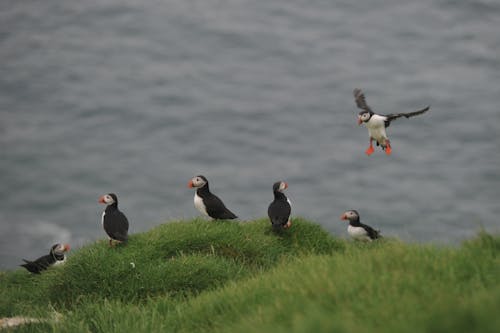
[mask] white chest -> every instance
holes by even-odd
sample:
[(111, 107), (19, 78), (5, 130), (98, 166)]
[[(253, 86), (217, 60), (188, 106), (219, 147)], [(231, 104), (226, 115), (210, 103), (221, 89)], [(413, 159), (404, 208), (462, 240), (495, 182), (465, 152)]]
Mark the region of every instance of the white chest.
[(350, 225), (348, 227), (348, 233), (352, 238), (360, 240), (371, 240), (368, 236), (368, 234), (365, 229), (364, 229), (361, 227), (354, 227)]
[(381, 143), (385, 143), (384, 142), (387, 138), (385, 127), (385, 123), (386, 117), (381, 116), (376, 114), (371, 117), (369, 121), (365, 124), (369, 132), (370, 137), (371, 137)]
[(106, 213), (105, 212), (104, 210), (101, 217), (101, 223), (102, 227), (104, 223), (104, 218)]
[(206, 207), (201, 197), (195, 192), (194, 199), (194, 205), (196, 209), (206, 216), (209, 216), (206, 210)]
[(55, 266), (61, 265), (65, 263), (67, 258), (66, 259), (66, 255), (63, 260), (56, 260), (56, 262), (52, 265)]

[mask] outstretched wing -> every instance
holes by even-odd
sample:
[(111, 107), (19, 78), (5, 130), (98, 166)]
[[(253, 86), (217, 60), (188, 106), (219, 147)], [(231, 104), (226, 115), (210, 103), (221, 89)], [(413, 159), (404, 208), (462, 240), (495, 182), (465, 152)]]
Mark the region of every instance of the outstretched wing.
[(422, 114), (426, 112), (430, 109), (430, 106), (426, 106), (425, 108), (412, 112), (407, 113), (403, 113), (391, 114), (386, 115), (387, 119), (386, 121), (389, 122), (398, 118), (403, 117), (408, 118)]
[(357, 107), (365, 111), (369, 112), (373, 112), (369, 106), (367, 105), (364, 94), (361, 89), (357, 88), (353, 90), (353, 93)]

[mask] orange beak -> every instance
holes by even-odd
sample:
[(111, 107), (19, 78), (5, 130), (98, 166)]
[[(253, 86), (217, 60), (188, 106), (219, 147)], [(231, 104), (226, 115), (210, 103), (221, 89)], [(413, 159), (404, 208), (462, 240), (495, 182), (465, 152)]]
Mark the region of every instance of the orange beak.
[(106, 204), (105, 203), (104, 196), (101, 196), (98, 201), (100, 203)]
[(64, 251), (69, 251), (71, 248), (69, 244), (64, 244)]
[(358, 120), (357, 121), (358, 125), (361, 125), (363, 122), (359, 116), (358, 115)]
[(287, 189), (288, 187), (288, 183), (284, 182), (284, 188)]
[(193, 188), (194, 186), (193, 181), (191, 180), (189, 181), (187, 186), (189, 187), (187, 188)]
[(341, 220), (347, 220), (347, 218), (346, 214), (342, 214), (340, 217)]

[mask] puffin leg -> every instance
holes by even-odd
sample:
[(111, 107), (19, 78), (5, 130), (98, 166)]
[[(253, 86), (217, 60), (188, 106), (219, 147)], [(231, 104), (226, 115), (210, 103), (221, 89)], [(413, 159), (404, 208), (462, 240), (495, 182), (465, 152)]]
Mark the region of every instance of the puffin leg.
[(112, 239), (109, 239), (109, 247), (113, 247), (113, 244)]
[(291, 220), (287, 220), (289, 221), (282, 227), (285, 229), (286, 229), (290, 228), (292, 223), (291, 224)]
[(390, 141), (388, 140), (386, 140), (386, 146), (385, 151), (387, 155), (390, 155), (392, 151), (390, 144)]
[(365, 152), (368, 156), (372, 154), (374, 152), (373, 143), (372, 145), (373, 138), (370, 137), (369, 147)]

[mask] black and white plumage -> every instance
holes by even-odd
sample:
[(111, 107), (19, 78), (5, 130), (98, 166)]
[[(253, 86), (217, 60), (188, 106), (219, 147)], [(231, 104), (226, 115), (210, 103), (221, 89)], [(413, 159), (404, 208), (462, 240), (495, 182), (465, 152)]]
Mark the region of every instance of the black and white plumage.
[(358, 115), (358, 124), (360, 125), (364, 123), (369, 132), (370, 140), (369, 147), (366, 151), (366, 155), (371, 155), (374, 151), (372, 143), (374, 139), (379, 147), (379, 144), (388, 156), (392, 151), (390, 143), (386, 133), (386, 128), (390, 126), (391, 121), (401, 117), (410, 118), (427, 112), (430, 108), (430, 106), (426, 106), (425, 108), (412, 112), (406, 113), (400, 113), (384, 115), (374, 113), (367, 104), (363, 92), (359, 89), (354, 89), (353, 93), (357, 107), (363, 110)]
[(65, 252), (70, 250), (69, 244), (63, 244), (57, 243), (52, 246), (50, 251), (48, 255), (45, 255), (33, 261), (31, 261), (24, 259), (22, 260), (26, 263), (19, 265), (25, 268), (30, 272), (36, 274), (40, 274), (44, 270), (52, 266), (62, 264), (64, 263), (66, 259)]
[(188, 188), (196, 188), (194, 199), (194, 207), (204, 215), (212, 218), (213, 219), (225, 220), (226, 219), (235, 219), (238, 217), (228, 209), (226, 207), (220, 198), (210, 192), (208, 180), (203, 175), (199, 175), (192, 178), (188, 183)]
[(119, 242), (127, 242), (128, 238), (128, 234), (129, 224), (127, 217), (118, 209), (118, 200), (116, 194), (110, 193), (100, 197), (98, 202), (108, 205), (102, 214), (101, 222), (104, 229), (109, 238), (109, 245), (112, 246), (113, 244), (113, 240)]
[(283, 181), (279, 181), (273, 184), (274, 199), (271, 203), (268, 208), (268, 215), (271, 223), (274, 230), (286, 229), (290, 228), (292, 223), (290, 219), (291, 209), (291, 205), (289, 199), (284, 195), (284, 190), (288, 188), (288, 184)]
[(380, 238), (380, 231), (376, 230), (371, 227), (360, 222), (360, 217), (359, 213), (355, 210), (348, 210), (341, 215), (341, 220), (349, 220), (348, 233), (352, 238), (359, 240), (364, 240), (371, 241), (375, 239)]

